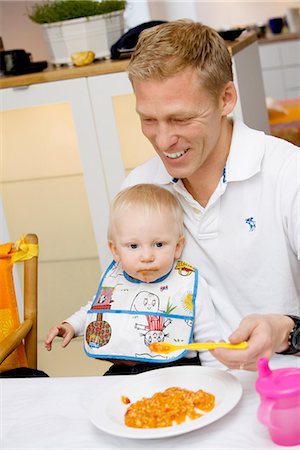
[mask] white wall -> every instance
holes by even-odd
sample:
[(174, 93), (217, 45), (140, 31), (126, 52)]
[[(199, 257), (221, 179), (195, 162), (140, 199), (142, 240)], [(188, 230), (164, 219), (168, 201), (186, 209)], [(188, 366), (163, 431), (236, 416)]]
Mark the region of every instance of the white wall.
[(5, 50), (22, 49), (32, 54), (32, 61), (40, 61), (49, 59), (49, 55), (47, 46), (44, 40), (41, 27), (30, 20), (26, 14), (28, 9), (36, 2), (31, 1), (0, 0), (0, 35), (2, 38)]
[(152, 19), (175, 20), (179, 18), (188, 18), (196, 20), (218, 29), (233, 27), (247, 24), (258, 24), (265, 23), (270, 17), (285, 16), (286, 12), (289, 7), (300, 7), (300, 1), (268, 1), (238, 0), (234, 1), (226, 0), (218, 1), (212, 0), (208, 1), (194, 0), (149, 0), (149, 8), (150, 14)]
[[(180, 18), (190, 18), (204, 23), (218, 29), (256, 23), (259, 24), (265, 22), (271, 17), (284, 16), (289, 7), (300, 7), (300, 1), (266, 1), (238, 0), (234, 1), (224, 0), (220, 1), (182, 0), (128, 0), (128, 5), (126, 13), (127, 28), (131, 28), (143, 22), (150, 20), (174, 20)], [(30, 1), (0, 0), (0, 33), (6, 50), (21, 48), (32, 54), (33, 61), (49, 59), (48, 50), (43, 37), (41, 27), (33, 22), (27, 17), (26, 12), (37, 1)]]

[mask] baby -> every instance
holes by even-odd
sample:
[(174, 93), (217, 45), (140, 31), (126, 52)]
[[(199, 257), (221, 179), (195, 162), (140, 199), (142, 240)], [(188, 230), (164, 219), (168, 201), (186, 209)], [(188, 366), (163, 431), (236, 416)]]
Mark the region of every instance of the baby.
[[(66, 347), (74, 336), (84, 335), (84, 346), (86, 354), (91, 357), (109, 360), (115, 362), (107, 374), (121, 374), (136, 373), (167, 365), (201, 364), (194, 352), (176, 351), (169, 354), (162, 354), (151, 352), (148, 346), (154, 342), (187, 343), (194, 341), (220, 340), (208, 288), (197, 269), (185, 261), (180, 260), (185, 241), (182, 209), (176, 197), (166, 189), (153, 184), (140, 184), (123, 190), (117, 195), (112, 204), (108, 234), (108, 244), (114, 259), (104, 273), (94, 299), (58, 326), (51, 328), (45, 340), (45, 348), (51, 351), (52, 341), (57, 336), (63, 337), (62, 347)], [(201, 353), (201, 363), (208, 365), (219, 365), (208, 351)]]

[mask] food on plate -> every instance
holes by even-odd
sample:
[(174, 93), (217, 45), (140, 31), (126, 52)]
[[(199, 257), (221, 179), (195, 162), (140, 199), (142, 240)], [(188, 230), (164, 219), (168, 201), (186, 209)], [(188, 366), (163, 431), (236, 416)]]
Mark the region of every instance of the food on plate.
[(166, 427), (185, 422), (187, 416), (193, 420), (202, 416), (202, 412), (209, 412), (215, 407), (215, 396), (202, 390), (194, 391), (178, 387), (171, 387), (162, 392), (155, 393), (151, 398), (143, 398), (131, 404), (128, 408), (125, 414), (125, 426), (137, 428), (153, 428)]
[(122, 395), (121, 398), (122, 403), (127, 404), (131, 403), (130, 399), (126, 396)]

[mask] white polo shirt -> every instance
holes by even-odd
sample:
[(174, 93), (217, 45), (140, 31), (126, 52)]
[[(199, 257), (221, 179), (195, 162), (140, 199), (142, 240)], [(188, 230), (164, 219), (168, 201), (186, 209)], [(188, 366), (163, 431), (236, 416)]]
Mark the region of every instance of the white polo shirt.
[(224, 339), (235, 330), (243, 317), (251, 313), (300, 314), (300, 149), (286, 141), (266, 135), (262, 132), (250, 129), (240, 121), (235, 121), (234, 126), (231, 147), (224, 171), (217, 188), (204, 209), (187, 191), (181, 180), (172, 180), (158, 156), (154, 158), (132, 171), (126, 179), (122, 187), (142, 183), (153, 183), (161, 185), (176, 193), (184, 210), (186, 231), (186, 244), (182, 257), (198, 268), (200, 273), (207, 281)]

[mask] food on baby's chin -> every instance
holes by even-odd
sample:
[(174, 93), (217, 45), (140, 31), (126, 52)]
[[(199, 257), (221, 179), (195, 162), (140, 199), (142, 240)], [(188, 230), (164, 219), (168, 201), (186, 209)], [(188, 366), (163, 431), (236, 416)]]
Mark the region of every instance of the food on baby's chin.
[[(137, 428), (153, 428), (166, 427), (185, 422), (187, 416), (193, 420), (202, 416), (202, 412), (209, 412), (215, 407), (215, 396), (202, 390), (192, 391), (183, 388), (175, 387), (171, 387), (162, 392), (155, 393), (151, 398), (143, 398), (132, 404), (128, 408), (125, 414), (125, 426)], [(195, 410), (200, 410), (199, 412)]]

